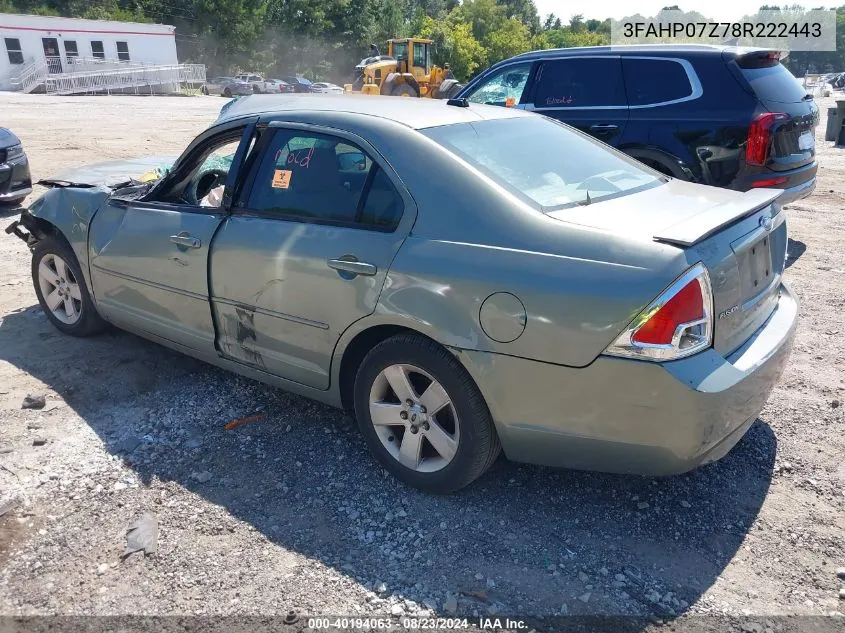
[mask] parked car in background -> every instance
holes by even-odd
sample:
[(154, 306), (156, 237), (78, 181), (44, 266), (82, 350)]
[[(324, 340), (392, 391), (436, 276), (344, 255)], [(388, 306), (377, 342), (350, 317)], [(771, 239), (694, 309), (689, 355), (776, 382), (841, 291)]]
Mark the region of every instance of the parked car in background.
[(661, 45), (657, 46), (594, 47), (547, 50), (526, 53), (498, 63), (467, 84), (456, 96), (473, 102), (507, 106), (533, 111), (561, 120), (592, 135), (664, 173), (680, 179), (744, 191), (772, 187), (786, 190), (782, 197), (783, 203), (810, 195), (816, 184), (815, 129), (820, 119), (817, 104), (781, 62), (780, 51), (699, 45)]
[(31, 175), (28, 160), (20, 140), (16, 135), (6, 128), (0, 127), (0, 204), (7, 205), (16, 205), (23, 201), (25, 197), (31, 193), (32, 189)]
[(263, 92), (264, 79), (260, 74), (246, 73), (242, 73), (235, 76), (235, 79), (248, 84), (253, 90), (253, 92)]
[(295, 92), (295, 87), (292, 85), (280, 79), (266, 79), (262, 85), (260, 92), (273, 94), (274, 93), (291, 93)]
[[(643, 474), (680, 473), (725, 456), (753, 424), (787, 362), (797, 323), (797, 301), (783, 281), (788, 221), (774, 191), (758, 189), (743, 193), (670, 179), (593, 138), (551, 119), (511, 109), (439, 100), (309, 96), (286, 100), (255, 94), (236, 100), (219, 120), (195, 139), (159, 180), (141, 184), (121, 178), (132, 161), (113, 164), (117, 184), (108, 189), (109, 164), (79, 169), (42, 182), (55, 185), (6, 229), (29, 244), (34, 289), (47, 318), (63, 333), (80, 336), (96, 333), (108, 322), (229, 370), (353, 411), (366, 443), (383, 466), (405, 483), (434, 493), (455, 490), (478, 478), (503, 450), (510, 459), (549, 465)], [(137, 173), (149, 170), (150, 158), (138, 160)]]
[(312, 91), (319, 93), (326, 93), (341, 94), (344, 92), (343, 87), (335, 84), (324, 82), (318, 82), (312, 84)]
[(227, 97), (248, 95), (254, 93), (252, 86), (245, 82), (232, 77), (218, 77), (204, 83), (200, 91), (207, 95), (219, 95)]
[(313, 85), (311, 81), (304, 77), (300, 76), (283, 76), (282, 80), (294, 86), (294, 91), (300, 93), (317, 92), (312, 89)]

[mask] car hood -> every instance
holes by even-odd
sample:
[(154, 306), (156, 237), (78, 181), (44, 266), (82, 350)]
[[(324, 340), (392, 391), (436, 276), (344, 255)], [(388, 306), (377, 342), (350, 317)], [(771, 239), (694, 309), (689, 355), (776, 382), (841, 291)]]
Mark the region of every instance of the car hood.
[(773, 189), (753, 189), (744, 193), (731, 190), (696, 184), (673, 179), (660, 186), (617, 198), (549, 213), (550, 217), (566, 222), (617, 234), (686, 246), (696, 243), (736, 220), (769, 204), (781, 194), (783, 190)]
[(177, 157), (159, 156), (152, 156), (99, 163), (82, 167), (66, 170), (41, 181), (44, 184), (58, 184), (114, 187), (119, 184), (126, 183), (132, 180), (144, 182), (159, 179), (172, 166)]
[(10, 147), (14, 145), (20, 144), (20, 140), (16, 135), (6, 128), (0, 127), (0, 148), (5, 148)]

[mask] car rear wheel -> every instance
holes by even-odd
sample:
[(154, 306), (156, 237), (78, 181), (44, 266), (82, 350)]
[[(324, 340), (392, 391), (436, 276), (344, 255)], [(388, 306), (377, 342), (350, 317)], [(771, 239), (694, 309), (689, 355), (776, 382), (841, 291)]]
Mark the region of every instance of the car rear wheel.
[(40, 241), (33, 249), (32, 266), (32, 277), (38, 301), (48, 318), (56, 328), (65, 333), (76, 336), (90, 336), (103, 330), (106, 324), (97, 313), (75, 256), (66, 243), (53, 237), (49, 237)]
[(359, 368), (354, 385), (354, 402), (357, 421), (372, 453), (398, 479), (410, 486), (429, 492), (443, 494), (459, 489), (481, 476), (494, 462), (500, 451), (500, 446), (487, 405), (473, 380), (452, 354), (429, 339), (415, 335), (398, 335), (385, 340), (370, 351)]
[(223, 92), (223, 95), (228, 98), (232, 97), (232, 94), (230, 89), (229, 88), (225, 88)]

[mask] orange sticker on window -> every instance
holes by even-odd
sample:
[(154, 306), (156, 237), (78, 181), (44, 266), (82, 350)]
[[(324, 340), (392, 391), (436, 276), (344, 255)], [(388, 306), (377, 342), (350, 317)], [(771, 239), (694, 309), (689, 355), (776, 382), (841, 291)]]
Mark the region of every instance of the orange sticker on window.
[(290, 181), (291, 179), (292, 171), (288, 170), (274, 170), (274, 173), (271, 185), (274, 188), (285, 189), (289, 188)]
[(514, 97), (507, 97), (505, 103), (506, 107), (514, 107), (516, 103), (516, 101)]

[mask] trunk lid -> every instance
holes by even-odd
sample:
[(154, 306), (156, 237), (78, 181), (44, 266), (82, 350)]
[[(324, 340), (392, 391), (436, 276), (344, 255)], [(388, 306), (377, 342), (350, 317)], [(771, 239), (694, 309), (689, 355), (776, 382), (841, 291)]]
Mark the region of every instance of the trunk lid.
[(725, 356), (743, 344), (767, 319), (776, 305), (786, 257), (787, 236), (786, 217), (776, 199), (782, 191), (773, 189), (756, 189), (743, 193), (672, 180), (665, 185), (628, 196), (550, 213), (558, 220), (637, 239), (646, 239), (672, 245), (685, 251), (690, 266), (700, 261), (707, 267), (713, 292), (714, 348)]
[(782, 56), (779, 51), (751, 51), (735, 58), (733, 63), (743, 88), (758, 99), (759, 107), (755, 117), (767, 113), (782, 114), (771, 127), (768, 160), (765, 166), (774, 171), (784, 171), (797, 168), (812, 163), (815, 159), (815, 129), (819, 122), (819, 109), (812, 97), (781, 62)]

